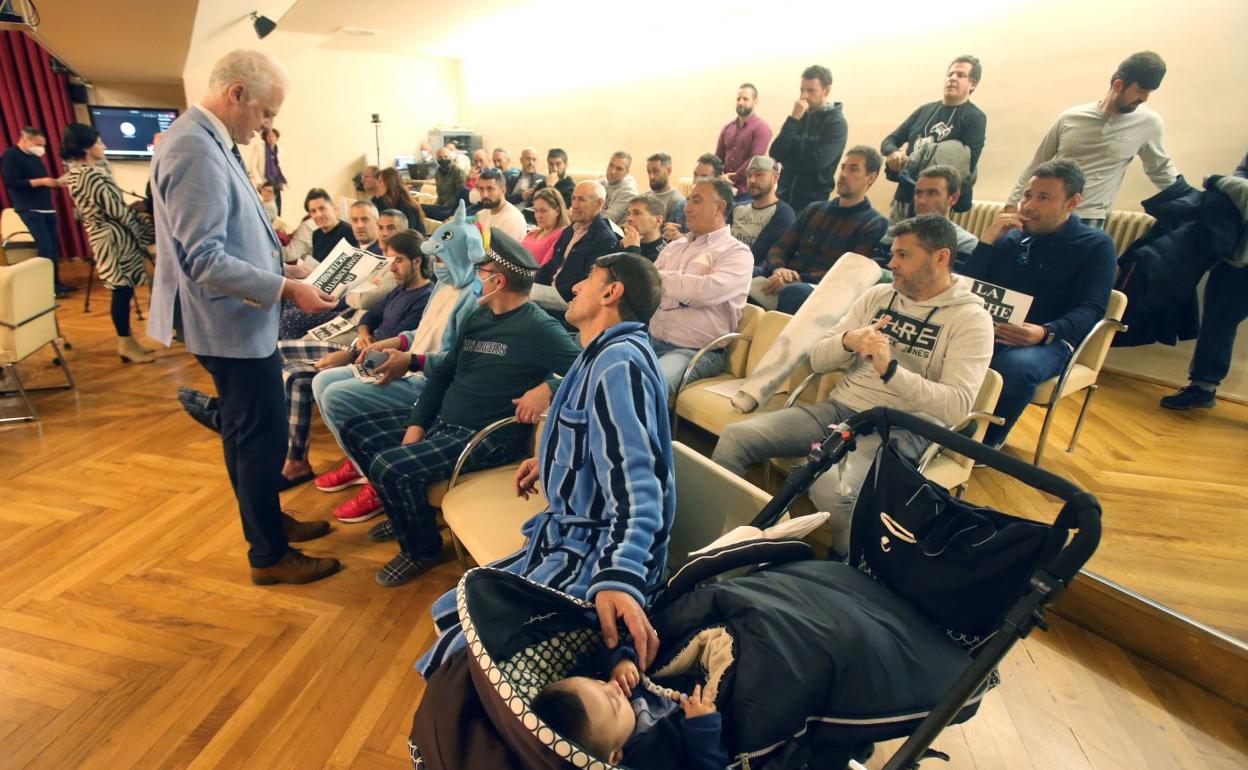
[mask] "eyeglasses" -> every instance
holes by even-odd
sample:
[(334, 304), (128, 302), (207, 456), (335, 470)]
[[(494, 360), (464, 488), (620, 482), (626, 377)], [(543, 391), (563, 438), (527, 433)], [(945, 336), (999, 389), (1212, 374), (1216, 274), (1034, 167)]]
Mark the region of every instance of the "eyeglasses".
[(475, 266), (474, 271), (479, 274), (483, 273), (487, 275), (497, 274), (502, 271), (489, 269), (483, 266)]

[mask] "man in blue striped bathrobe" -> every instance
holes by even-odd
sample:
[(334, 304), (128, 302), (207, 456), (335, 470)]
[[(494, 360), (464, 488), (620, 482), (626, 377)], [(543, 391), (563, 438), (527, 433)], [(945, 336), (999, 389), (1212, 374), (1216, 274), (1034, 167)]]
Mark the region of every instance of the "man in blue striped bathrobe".
[[(608, 647), (615, 647), (619, 639), (617, 620), (622, 620), (632, 636), (639, 659), (648, 665), (657, 653), (658, 639), (644, 612), (649, 594), (662, 578), (667, 558), (668, 538), (675, 511), (675, 484), (666, 387), (645, 327), (661, 300), (661, 280), (653, 264), (641, 256), (621, 253), (598, 258), (588, 277), (576, 285), (565, 319), (578, 330), (583, 349), (552, 398), (539, 456), (523, 462), (516, 475), (517, 494), (527, 497), (540, 481), (550, 507), (524, 524), (525, 547), (492, 565), (595, 603)], [(434, 602), (433, 613), (441, 637), (416, 665), (427, 679), (451, 653), (464, 646), (453, 589)]]

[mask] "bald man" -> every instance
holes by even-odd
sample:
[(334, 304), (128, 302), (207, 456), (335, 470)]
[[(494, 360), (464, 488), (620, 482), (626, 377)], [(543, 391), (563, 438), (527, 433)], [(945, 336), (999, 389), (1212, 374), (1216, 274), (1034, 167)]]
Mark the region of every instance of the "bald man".
[(606, 194), (602, 185), (595, 181), (587, 181), (576, 185), (572, 192), (569, 214), (571, 225), (565, 229), (555, 246), (552, 257), (538, 272), (535, 283), (553, 286), (564, 301), (570, 302), (573, 296), (572, 287), (588, 276), (595, 258), (621, 250), (619, 238), (602, 213)]

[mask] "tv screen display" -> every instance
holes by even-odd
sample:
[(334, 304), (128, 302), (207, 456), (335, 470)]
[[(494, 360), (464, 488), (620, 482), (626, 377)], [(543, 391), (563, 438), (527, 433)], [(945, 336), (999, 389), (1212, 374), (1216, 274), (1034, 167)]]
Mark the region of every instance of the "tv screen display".
[(89, 110), (93, 124), (107, 148), (106, 157), (113, 160), (148, 160), (152, 158), (154, 134), (166, 131), (178, 114), (178, 110), (167, 108), (141, 108), (90, 106)]

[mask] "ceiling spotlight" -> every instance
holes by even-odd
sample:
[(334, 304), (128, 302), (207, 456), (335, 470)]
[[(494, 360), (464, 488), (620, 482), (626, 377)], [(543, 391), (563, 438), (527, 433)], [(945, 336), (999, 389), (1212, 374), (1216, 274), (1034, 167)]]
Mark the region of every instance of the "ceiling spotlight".
[(263, 39), (268, 35), (276, 28), (277, 23), (267, 17), (259, 15), (258, 12), (253, 11), (250, 16), (253, 21), (253, 27), (258, 38)]

